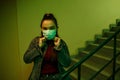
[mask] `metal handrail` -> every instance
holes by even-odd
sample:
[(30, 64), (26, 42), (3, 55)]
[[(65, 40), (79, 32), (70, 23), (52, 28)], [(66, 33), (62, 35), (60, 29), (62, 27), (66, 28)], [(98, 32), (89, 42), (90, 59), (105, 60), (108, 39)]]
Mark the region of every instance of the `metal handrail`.
[[(83, 63), (93, 55), (106, 44), (107, 44), (113, 37), (115, 42), (113, 43), (115, 43), (114, 48), (114, 59), (113, 57), (114, 61), (115, 59), (114, 64), (116, 63), (116, 56), (115, 58), (116, 54), (116, 36), (120, 31), (120, 30), (119, 28), (116, 32), (107, 39), (100, 44), (100, 45), (90, 52), (88, 53), (90, 54), (88, 54), (84, 57), (78, 62), (76, 63), (72, 66), (66, 71), (62, 74), (60, 76), (59, 80), (62, 80), (74, 70), (77, 68), (80, 70), (82, 69), (79, 69), (79, 65), (80, 67), (82, 63)], [(80, 80), (79, 74), (78, 76), (78, 80)], [(116, 72), (114, 70), (116, 69), (114, 69), (113, 72)], [(113, 66), (115, 67), (115, 65)], [(78, 70), (78, 72), (79, 72), (79, 71)]]

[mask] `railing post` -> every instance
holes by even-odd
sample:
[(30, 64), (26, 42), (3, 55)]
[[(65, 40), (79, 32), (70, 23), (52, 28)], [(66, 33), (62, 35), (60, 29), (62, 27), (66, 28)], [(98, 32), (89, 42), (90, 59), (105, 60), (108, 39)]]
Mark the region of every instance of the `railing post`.
[(78, 67), (78, 80), (81, 80), (81, 63)]
[(116, 34), (114, 37), (114, 47), (113, 60), (113, 72), (112, 75), (113, 73), (112, 80), (115, 80), (115, 75), (116, 63)]

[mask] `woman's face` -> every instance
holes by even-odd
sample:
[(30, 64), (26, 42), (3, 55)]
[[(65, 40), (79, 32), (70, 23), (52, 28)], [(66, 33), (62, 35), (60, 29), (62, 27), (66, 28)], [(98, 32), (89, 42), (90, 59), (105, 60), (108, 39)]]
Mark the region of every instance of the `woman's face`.
[(57, 29), (55, 23), (51, 20), (44, 20), (42, 23), (42, 28), (41, 26), (42, 30), (42, 34), (47, 40), (51, 40), (55, 38), (57, 31)]
[(55, 23), (51, 20), (44, 20), (42, 23), (41, 29), (44, 30), (51, 30), (56, 29), (56, 27)]

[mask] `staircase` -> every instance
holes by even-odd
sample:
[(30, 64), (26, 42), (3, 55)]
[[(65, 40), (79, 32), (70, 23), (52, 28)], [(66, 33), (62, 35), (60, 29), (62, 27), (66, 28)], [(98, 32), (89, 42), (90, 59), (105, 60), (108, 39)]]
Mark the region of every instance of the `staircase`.
[[(81, 67), (81, 80), (89, 80), (91, 77), (93, 75), (109, 61), (110, 61), (111, 58), (112, 60), (113, 54), (113, 47), (114, 41), (113, 39), (110, 41), (96, 53), (90, 58), (83, 63)], [(116, 24), (110, 24), (109, 29), (103, 29), (102, 34), (100, 35), (95, 35), (95, 37), (94, 41), (86, 41), (86, 47), (84, 48), (79, 48), (78, 50), (78, 54), (73, 57), (72, 58), (72, 65), (75, 65), (73, 64), (79, 61), (79, 60), (88, 54), (89, 54), (90, 51), (96, 48), (100, 44), (104, 41), (111, 35), (115, 33), (115, 30), (116, 32), (119, 28), (120, 30), (120, 19), (116, 19)], [(100, 73), (100, 74), (96, 76), (94, 80), (109, 80), (107, 79), (111, 76), (112, 72), (113, 68), (112, 70), (113, 64), (111, 63), (101, 72)], [(70, 74), (73, 79), (73, 80), (77, 80), (78, 70), (76, 69), (71, 73)], [(120, 53), (120, 32), (119, 35), (117, 37), (117, 54)], [(116, 68), (117, 70), (119, 66), (120, 68), (120, 54), (117, 58), (116, 64)], [(116, 73), (115, 80), (120, 80), (120, 70)], [(113, 25), (117, 25), (117, 27), (115, 26)]]

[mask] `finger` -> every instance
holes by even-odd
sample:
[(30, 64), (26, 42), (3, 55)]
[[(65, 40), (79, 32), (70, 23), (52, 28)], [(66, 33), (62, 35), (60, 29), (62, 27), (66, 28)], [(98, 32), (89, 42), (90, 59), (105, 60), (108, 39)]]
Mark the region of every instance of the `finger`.
[(44, 41), (47, 39), (44, 37), (42, 37), (41, 40)]
[(58, 37), (55, 37), (54, 41), (57, 42), (58, 41)]
[(57, 36), (55, 42), (59, 42), (58, 43), (60, 42), (60, 38), (58, 37)]

